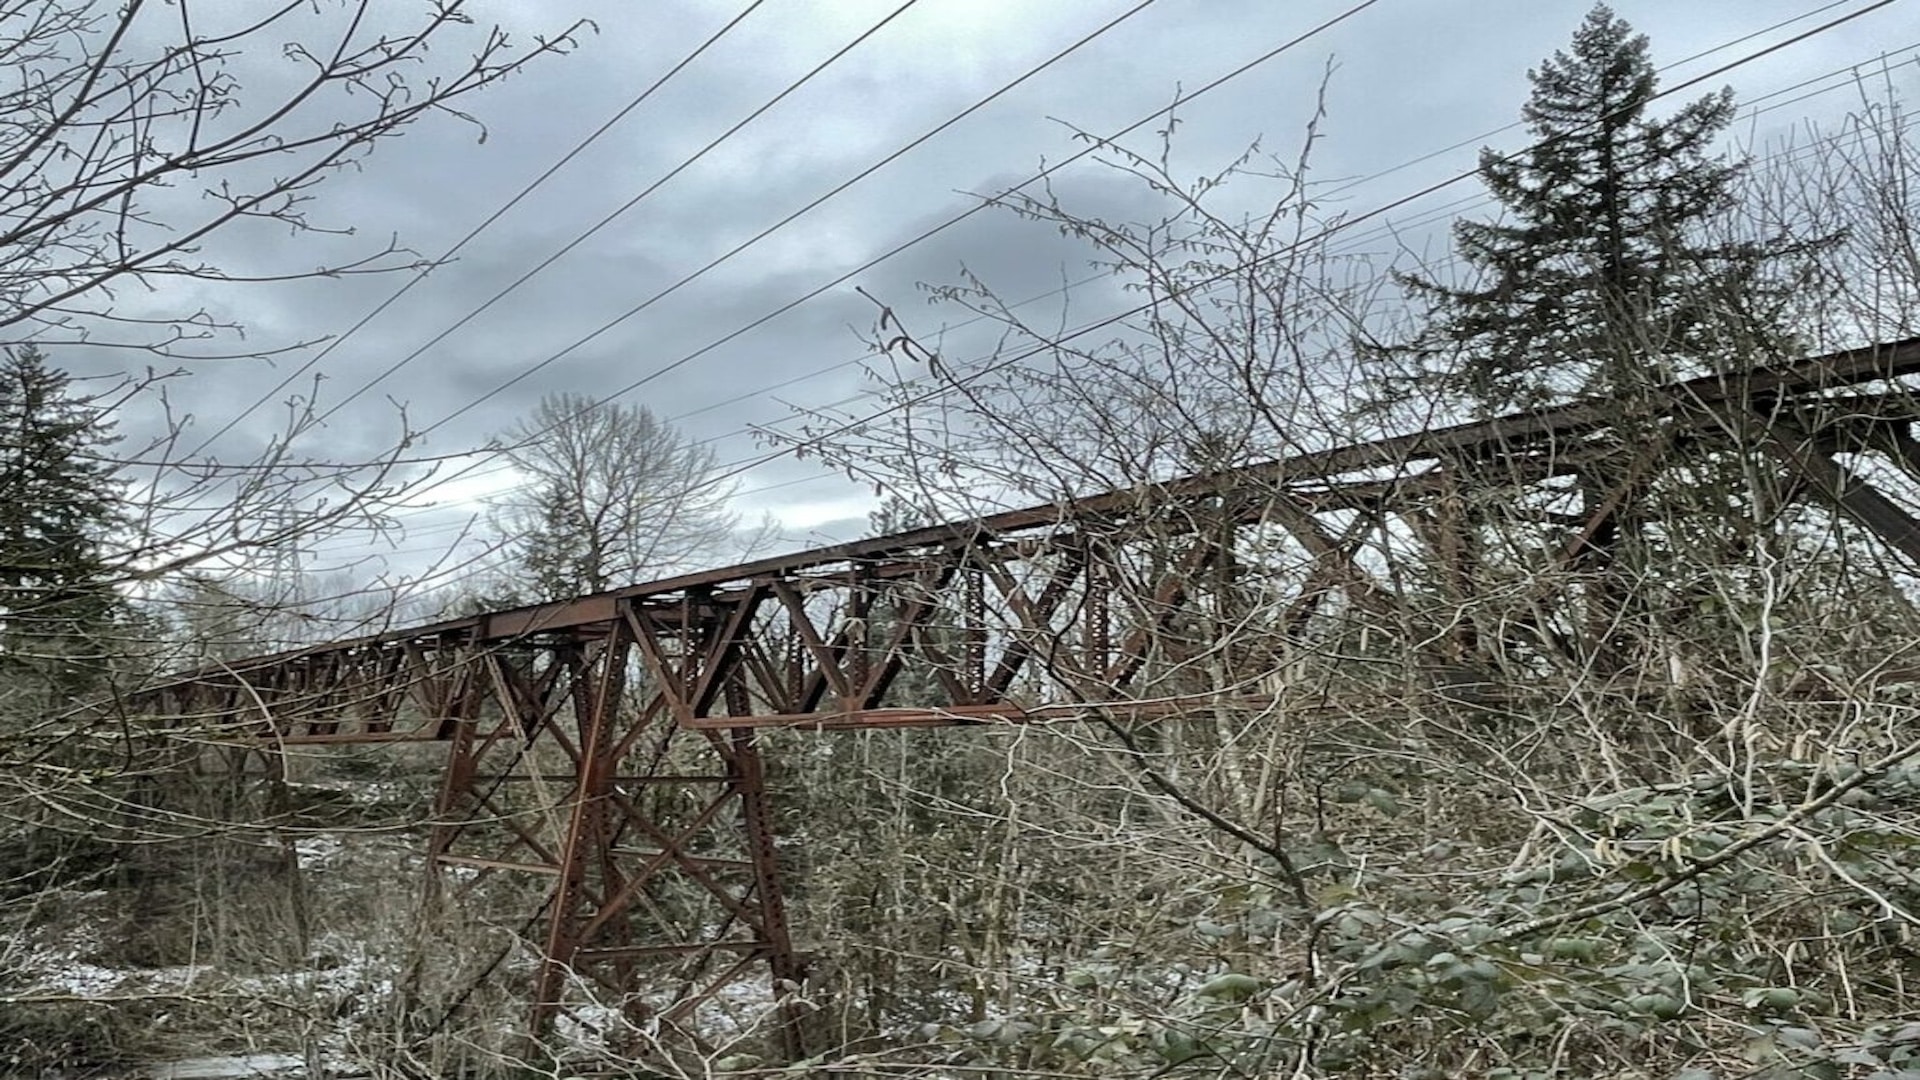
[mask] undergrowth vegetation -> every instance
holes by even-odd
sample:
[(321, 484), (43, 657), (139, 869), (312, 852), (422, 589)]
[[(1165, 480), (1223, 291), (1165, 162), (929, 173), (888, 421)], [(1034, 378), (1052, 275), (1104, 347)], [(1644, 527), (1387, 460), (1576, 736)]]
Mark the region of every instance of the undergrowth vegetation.
[[(569, 970), (544, 1043), (526, 1027), (562, 869), (535, 826), (564, 831), (590, 731), (585, 695), (495, 729), (498, 767), (458, 826), (524, 859), (440, 858), (453, 788), (444, 744), (276, 746), (246, 733), (276, 702), (259, 696), (210, 719), (121, 707), (181, 655), (218, 668), (265, 631), (244, 591), (199, 579), (167, 594), (168, 552), (122, 542), (140, 497), (106, 472), (64, 472), (75, 560), (54, 567), (45, 529), (14, 529), (1, 625), (0, 1072), (106, 1067), (213, 1054), (271, 1054), (273, 1066), (378, 1076), (1377, 1077), (1405, 1080), (1916, 1080), (1920, 1072), (1920, 531), (1911, 379), (1770, 383), (1752, 373), (1920, 330), (1915, 157), (1896, 100), (1868, 101), (1844, 127), (1764, 158), (1724, 151), (1732, 99), (1663, 102), (1648, 45), (1602, 6), (1534, 78), (1530, 147), (1482, 159), (1500, 216), (1456, 230), (1459, 266), (1348, 244), (1309, 167), (1321, 119), (1292, 160), (1257, 150), (1208, 175), (1178, 169), (1171, 122), (1156, 154), (1101, 143), (1103, 158), (1166, 210), (1159, 220), (1117, 223), (1045, 194), (1004, 197), (998, 209), (1080, 242), (1141, 307), (1082, 336), (1002, 300), (980, 276), (928, 290), (940, 310), (987, 317), (999, 351), (969, 369), (915, 338), (911, 315), (885, 310), (871, 374), (887, 410), (856, 423), (823, 411), (796, 441), (886, 496), (879, 533), (1114, 490), (1100, 513), (1062, 513), (1010, 586), (993, 656), (959, 609), (926, 624), (884, 704), (919, 711), (956, 706), (961, 652), (1007, 666), (1006, 702), (1075, 711), (1068, 721), (846, 732), (772, 728), (697, 757), (634, 738), (607, 788), (685, 835), (618, 836), (606, 852), (682, 865), (621, 910), (639, 957), (662, 926), (718, 941), (748, 917), (686, 881), (746, 867), (729, 798), (742, 745), (769, 761), (774, 851), (806, 977), (777, 987), (754, 967), (681, 1028), (662, 1018), (697, 979), (661, 976), (636, 1002)], [(575, 597), (663, 565), (653, 508), (588, 534), (652, 480), (622, 467), (647, 445), (687, 491), (706, 492), (713, 459), (641, 410), (599, 415), (587, 399), (553, 398), (541, 422), (571, 420), (585, 450), (543, 461), (541, 497), (509, 514), (519, 572), (494, 598), (448, 597), (448, 611)], [(107, 445), (111, 409), (76, 394), (38, 356), (11, 362), (79, 423), (29, 432), (66, 455)], [(1493, 418), (1480, 435), (1355, 469), (1290, 465), (1330, 448)], [(833, 645), (793, 635), (788, 652), (860, 657), (891, 628), (865, 607), (830, 613), (825, 573), (790, 604), (841, 619)], [(714, 498), (671, 545), (674, 567), (737, 524)], [(1020, 608), (1081, 571), (1074, 613), (1019, 627)], [(425, 693), (393, 714), (449, 730), (457, 696)], [(807, 1056), (784, 1061), (775, 996), (785, 996)], [(637, 660), (604, 676), (602, 691), (662, 678)], [(737, 682), (730, 712), (776, 711)], [(7, 459), (0, 480), (24, 493), (31, 469)], [(645, 728), (633, 693), (614, 722)]]

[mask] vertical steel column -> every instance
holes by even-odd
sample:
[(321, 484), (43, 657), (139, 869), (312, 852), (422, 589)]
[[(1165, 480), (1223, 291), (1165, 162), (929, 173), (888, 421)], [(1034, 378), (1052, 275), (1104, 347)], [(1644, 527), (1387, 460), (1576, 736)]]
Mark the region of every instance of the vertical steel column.
[[(764, 769), (751, 729), (737, 728), (731, 731), (731, 753), (754, 878), (754, 894), (760, 920), (760, 930), (776, 1004), (781, 1048), (788, 1061), (799, 1061), (808, 1056), (801, 1009), (793, 996), (806, 974), (793, 949), (785, 913), (782, 885)], [(725, 681), (726, 705), (731, 716), (751, 715), (751, 704), (744, 679), (736, 672)]]
[(468, 715), (450, 718), (453, 722), (441, 785), (434, 804), (434, 821), (429, 843), (427, 867), (430, 895), (437, 894), (440, 871), (439, 857), (448, 852), (459, 827), (451, 818), (458, 805), (460, 795), (472, 789), (478, 762), (474, 752), (475, 717)]
[(603, 865), (614, 856), (608, 849), (607, 812), (614, 773), (614, 750), (618, 743), (612, 731), (623, 686), (627, 654), (631, 641), (624, 623), (616, 623), (597, 651), (597, 679), (590, 663), (580, 671), (573, 698), (581, 731), (576, 778), (566, 834), (559, 862), (559, 876), (550, 899), (549, 928), (536, 985), (531, 1024), (537, 1035), (548, 1031), (561, 1003), (562, 991), (580, 946), (580, 929), (587, 920), (587, 878), (590, 865)]
[(960, 570), (962, 597), (961, 615), (963, 640), (962, 667), (957, 679), (969, 696), (955, 704), (970, 704), (985, 698), (987, 677), (988, 631), (986, 624), (986, 587), (984, 571), (976, 566), (964, 564)]
[(1082, 659), (1082, 672), (1103, 674), (1113, 662), (1111, 595), (1116, 586), (1117, 577), (1104, 553), (1095, 550), (1090, 542), (1085, 577), (1085, 654)]
[(441, 858), (451, 850), (462, 825), (454, 820), (462, 797), (473, 790), (478, 760), (474, 747), (477, 718), (470, 708), (460, 717), (436, 717), (444, 725), (450, 718), (452, 722), (446, 761), (443, 767), (440, 787), (435, 799), (433, 819), (420, 895), (419, 921), (401, 985), (401, 998), (410, 1013), (419, 998), (427, 966), (426, 942), (430, 939), (429, 928), (441, 918), (446, 869)]

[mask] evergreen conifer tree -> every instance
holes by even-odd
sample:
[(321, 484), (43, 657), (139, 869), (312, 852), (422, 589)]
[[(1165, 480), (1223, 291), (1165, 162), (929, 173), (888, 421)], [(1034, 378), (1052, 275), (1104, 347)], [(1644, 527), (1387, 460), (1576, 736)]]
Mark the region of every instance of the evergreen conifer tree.
[(42, 351), (30, 344), (6, 351), (0, 361), (0, 669), (16, 694), (33, 688), (60, 693), (81, 693), (98, 679), (104, 657), (100, 639), (123, 605), (111, 584), (110, 539), (123, 520), (123, 498), (112, 465), (96, 452), (116, 439), (100, 405), (74, 393), (68, 375), (49, 365)]
[[(1715, 148), (1735, 115), (1731, 92), (1722, 91), (1655, 115), (1658, 80), (1647, 41), (1603, 4), (1593, 7), (1569, 44), (1529, 73), (1533, 88), (1522, 114), (1534, 142), (1515, 154), (1483, 149), (1479, 174), (1501, 211), (1494, 219), (1457, 222), (1453, 240), (1464, 270), (1460, 285), (1412, 275), (1401, 280), (1430, 306), (1430, 322), (1411, 343), (1386, 350), (1384, 359), (1411, 364), (1386, 382), (1383, 404), (1413, 401), (1423, 415), (1485, 419), (1590, 397), (1615, 401), (1611, 450), (1591, 446), (1565, 492), (1544, 491), (1528, 506), (1459, 504), (1454, 528), (1456, 603), (1487, 596), (1501, 560), (1520, 555), (1501, 539), (1500, 515), (1566, 515), (1571, 529), (1549, 554), (1570, 551), (1588, 578), (1579, 627), (1563, 626), (1558, 645), (1601, 667), (1629, 663), (1696, 601), (1681, 583), (1697, 578), (1701, 567), (1736, 561), (1749, 529), (1728, 526), (1751, 516), (1742, 499), (1738, 455), (1668, 444), (1657, 414), (1640, 408), (1647, 390), (1677, 379), (1741, 369), (1794, 354), (1785, 285), (1810, 245), (1789, 236), (1744, 236), (1734, 225), (1738, 184), (1746, 165)], [(1456, 474), (1505, 465), (1455, 462)]]
[(602, 591), (611, 584), (602, 554), (597, 551), (591, 524), (559, 482), (543, 484), (527, 530), (511, 542), (524, 581), (532, 586), (534, 596), (540, 600), (561, 600)]
[(1734, 241), (1716, 237), (1713, 225), (1734, 203), (1733, 186), (1744, 166), (1715, 151), (1714, 143), (1734, 117), (1731, 90), (1693, 101), (1662, 119), (1649, 114), (1658, 83), (1646, 39), (1601, 4), (1593, 9), (1565, 49), (1529, 73), (1534, 90), (1522, 113), (1535, 143), (1515, 155), (1483, 150), (1479, 174), (1503, 212), (1496, 220), (1458, 222), (1454, 231), (1457, 252), (1471, 274), (1469, 284), (1455, 287), (1423, 276), (1404, 279), (1414, 292), (1434, 302), (1436, 321), (1413, 349), (1422, 367), (1414, 381), (1483, 417), (1590, 395), (1632, 396), (1640, 389), (1677, 378), (1741, 366), (1744, 358), (1771, 354), (1783, 346), (1778, 310), (1784, 292), (1765, 284), (1770, 261), (1790, 251), (1787, 241)]

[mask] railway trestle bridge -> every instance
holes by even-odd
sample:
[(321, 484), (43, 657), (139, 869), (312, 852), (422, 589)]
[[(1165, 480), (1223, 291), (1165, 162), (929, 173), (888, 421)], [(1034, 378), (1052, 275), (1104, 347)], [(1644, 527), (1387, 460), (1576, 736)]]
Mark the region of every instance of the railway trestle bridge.
[[(472, 889), (499, 877), (531, 879), (545, 897), (524, 935), (540, 958), (528, 996), (537, 1032), (587, 997), (614, 1001), (663, 1030), (696, 1028), (698, 1011), (724, 988), (751, 978), (784, 1005), (807, 978), (783, 909), (782, 863), (759, 741), (768, 727), (832, 731), (1037, 722), (1112, 711), (1135, 717), (1173, 716), (1227, 693), (1201, 686), (1190, 696), (1143, 698), (1134, 688), (1165, 630), (1232, 574), (1243, 532), (1259, 528), (1284, 538), (1298, 557), (1281, 626), (1304, 627), (1327, 605), (1392, 603), (1394, 586), (1371, 572), (1361, 552), (1383, 529), (1424, 541), (1437, 562), (1448, 558), (1448, 500), (1468, 486), (1582, 484), (1577, 513), (1542, 547), (1570, 566), (1598, 548), (1673, 447), (1708, 441), (1767, 462), (1794, 494), (1838, 507), (1904, 556), (1920, 563), (1920, 525), (1873, 476), (1920, 473), (1919, 410), (1899, 378), (1920, 372), (1920, 338), (1668, 385), (1650, 393), (1628, 437), (1616, 402), (1590, 402), (1296, 454), (1270, 462), (648, 582), (563, 602), (490, 612), (238, 661), (170, 678), (118, 703), (156, 726), (264, 748), (433, 742), (446, 748), (428, 854), (441, 889)], [(789, 1053), (800, 1056), (799, 1025), (784, 1023)]]

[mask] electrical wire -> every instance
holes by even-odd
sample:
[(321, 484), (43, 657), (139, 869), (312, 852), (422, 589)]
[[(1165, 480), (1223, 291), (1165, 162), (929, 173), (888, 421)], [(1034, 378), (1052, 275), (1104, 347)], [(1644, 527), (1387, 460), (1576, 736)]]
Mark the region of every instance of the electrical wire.
[[(880, 168), (974, 112), (1086, 44), (1146, 7), (1153, 0), (1145, 0), (1119, 16), (956, 116), (931, 130), (806, 206), (750, 241), (672, 286), (671, 291), (761, 239)], [(986, 206), (977, 205), (854, 269), (767, 314), (721, 339), (660, 369), (656, 369), (605, 398), (595, 401), (593, 408), (602, 407), (611, 399), (633, 391), (656, 378), (695, 360), (734, 339), (755, 329), (882, 262), (982, 211)], [(1381, 1), (1363, 0), (1338, 15), (1208, 83), (1173, 105), (1155, 111), (1109, 137), (1119, 138), (1171, 113), (1178, 106), (1195, 100), (1268, 61), (1284, 53)], [(382, 380), (410, 362), (497, 302), (519, 285), (555, 261), (594, 232), (610, 223), (622, 211), (616, 211), (520, 278), (411, 353), (364, 383), (319, 418), (324, 420)], [(729, 135), (766, 110), (787, 94), (818, 73), (834, 60), (843, 55), (894, 17), (906, 10), (915, 0), (909, 2), (813, 71), (730, 130)], [(1092, 153), (1097, 147), (1089, 146), (1066, 160), (1003, 192), (1003, 197), (1045, 179), (1061, 168)], [(535, 369), (542, 368), (636, 313), (636, 307), (564, 350), (536, 364)], [(463, 478), (475, 472), (480, 462), (459, 469), (435, 486), (441, 486)], [(670, 173), (669, 178), (710, 150), (728, 135), (724, 135)], [(477, 401), (467, 404), (428, 428), (428, 432), (477, 405)], [(664, 178), (626, 204), (631, 206), (664, 182)], [(482, 400), (505, 388), (501, 386), (483, 396)], [(466, 455), (462, 454), (436, 456), (437, 460)]]
[[(1395, 209), (1479, 175), (1477, 167), (1441, 180), (1352, 218), (1336, 222), (1307, 237), (1213, 275), (1188, 287), (1194, 293), (1233, 279), (1244, 272), (1367, 221), (1384, 216)], [(832, 430), (797, 441), (793, 445), (752, 459), (712, 476), (712, 483), (721, 483), (798, 450), (821, 445), (829, 439), (896, 412), (922, 404), (951, 391), (952, 386), (940, 387), (869, 413)], [(1872, 4), (1650, 95), (1646, 103), (1660, 100), (1895, 3), (1897, 0), (1877, 0)], [(982, 368), (973, 377), (989, 374), (1054, 350), (1061, 345), (1151, 311), (1159, 301), (1152, 300), (1084, 324), (1029, 349), (1021, 350)], [(1499, 156), (1497, 160), (1508, 162), (1570, 137), (1575, 132), (1565, 132)], [(1573, 131), (1578, 131), (1601, 121), (1593, 121)]]
[(320, 363), (429, 276), (433, 269), (446, 263), (626, 118), (747, 19), (767, 0), (754, 0), (616, 112), (435, 259), (422, 266), (418, 272), (339, 335), (334, 337), (318, 352), (190, 451), (187, 458), (199, 454)]
[(1155, 0), (1141, 1), (973, 104), (886, 155), (784, 217), (626, 310), (620, 315), (436, 421), (420, 434), (425, 436), (567, 356), (771, 236), (987, 106), (1149, 7)]
[[(655, 369), (596, 401), (598, 408), (692, 362), (739, 337), (779, 317), (905, 251), (987, 209), (996, 202), (1043, 180), (1098, 150), (1100, 142), (1094, 141), (1078, 152), (900, 244), (692, 352)], [(1104, 142), (1112, 142), (1172, 113), (1180, 106), (1197, 99), (1382, 1), (1362, 0), (1341, 13), (1206, 84), (1174, 104), (1161, 108), (1107, 137)], [(534, 365), (541, 368), (624, 321), (640, 309), (635, 308), (596, 329), (585, 338)], [(466, 412), (467, 405), (453, 415)]]
[[(593, 408), (604, 407), (607, 403), (703, 356), (916, 245), (985, 210), (992, 202), (981, 202), (834, 279), (819, 286), (697, 350), (652, 371), (593, 403)], [(1381, 0), (1363, 0), (1337, 15), (1207, 83), (1173, 104), (1163, 107), (1107, 137), (1107, 143), (1119, 139), (1193, 101), (1381, 2)], [(1098, 149), (1099, 143), (1093, 144), (995, 196), (1000, 199), (1041, 181)], [(477, 471), (478, 462), (456, 471), (440, 484), (455, 482)], [(591, 338), (611, 328), (612, 322), (595, 331)], [(558, 357), (550, 357), (536, 366), (544, 366)], [(536, 438), (545, 431), (533, 433), (530, 437)]]
[(319, 417), (319, 423), (331, 416), (465, 326), (618, 219), (848, 55), (917, 4), (920, 0), (904, 0), (904, 2), (687, 158), (558, 249), (424, 343), (355, 389)]
[[(596, 405), (603, 406), (614, 399), (631, 392), (667, 371), (687, 363), (796, 306), (840, 284), (943, 228), (965, 218), (964, 213), (863, 265), (806, 294), (802, 297), (696, 351), (680, 358), (662, 369), (655, 371), (599, 400)], [(1396, 231), (1420, 226), (1435, 220), (1443, 220), (1471, 208), (1489, 203), (1491, 198), (1483, 193), (1474, 193), (1425, 212), (1419, 217), (1406, 221), (1384, 224), (1355, 235), (1351, 240), (1356, 241), (1390, 235)], [(823, 374), (853, 366), (866, 359), (866, 353), (769, 386), (761, 386), (715, 403), (670, 417), (669, 423), (750, 398), (760, 396), (769, 390), (792, 385)], [(1860, 61), (1815, 77), (1769, 93), (1754, 99), (1755, 103), (1762, 102), (1799, 88), (1842, 75), (1858, 71), (1873, 61)], [(1009, 306), (1017, 307), (1050, 297), (1060, 295), (1074, 288), (1097, 282), (1111, 275), (1104, 272), (1086, 277), (1049, 291), (1017, 302)], [(487, 464), (483, 461), (470, 466), (453, 475), (448, 481), (474, 476), (483, 476), (512, 470), (511, 464), (497, 464), (492, 468), (482, 470), (477, 466)], [(1407, 163), (1403, 163), (1344, 184), (1334, 190), (1343, 191), (1365, 182), (1400, 171)], [(1716, 76), (1736, 65), (1729, 65), (1715, 70), (1661, 92), (1661, 96), (1678, 92), (1700, 81)], [(1803, 95), (1788, 101), (1747, 110), (1744, 115), (1750, 118), (1802, 100), (1811, 95)], [(1455, 176), (1450, 180), (1433, 188), (1408, 197), (1407, 201), (1419, 198), (1449, 184), (1454, 183), (1478, 173), (1478, 168)], [(985, 319), (986, 315), (978, 315), (953, 325), (950, 329), (957, 329)], [(736, 431), (699, 441), (708, 443), (746, 433), (743, 431)], [(1165, 114), (1165, 109), (1131, 126), (1128, 130), (1133, 130)], [(1775, 46), (1737, 62), (1743, 64), (1771, 52)], [(1695, 56), (1704, 56), (1728, 47), (1724, 44)], [(1738, 41), (1749, 40), (1762, 32), (1756, 32), (1733, 40)], [(966, 213), (971, 214), (990, 204), (989, 200)], [(1419, 161), (1430, 159), (1435, 154), (1428, 154), (1412, 160)], [(1828, 87), (1815, 93), (1823, 93), (1841, 87)], [(844, 400), (823, 407), (830, 408), (851, 399), (843, 399)], [(1382, 211), (1375, 211), (1365, 217), (1370, 218), (1378, 215)], [(1827, 25), (1831, 27), (1847, 20), (1842, 19)], [(1029, 184), (1040, 178), (1036, 176), (1023, 183)], [(1016, 190), (1025, 184), (1009, 188), (1009, 192)], [(1344, 251), (1351, 251), (1354, 246), (1350, 243)], [(1183, 100), (1190, 102), (1197, 93)], [(1389, 210), (1402, 203), (1390, 204)], [(1883, 5), (1893, 0), (1882, 0)], [(1920, 47), (1919, 43), (1908, 48)], [(470, 405), (459, 411), (464, 412)], [(1865, 14), (1864, 10), (1855, 14)], [(1836, 5), (1828, 4), (1828, 8)]]

